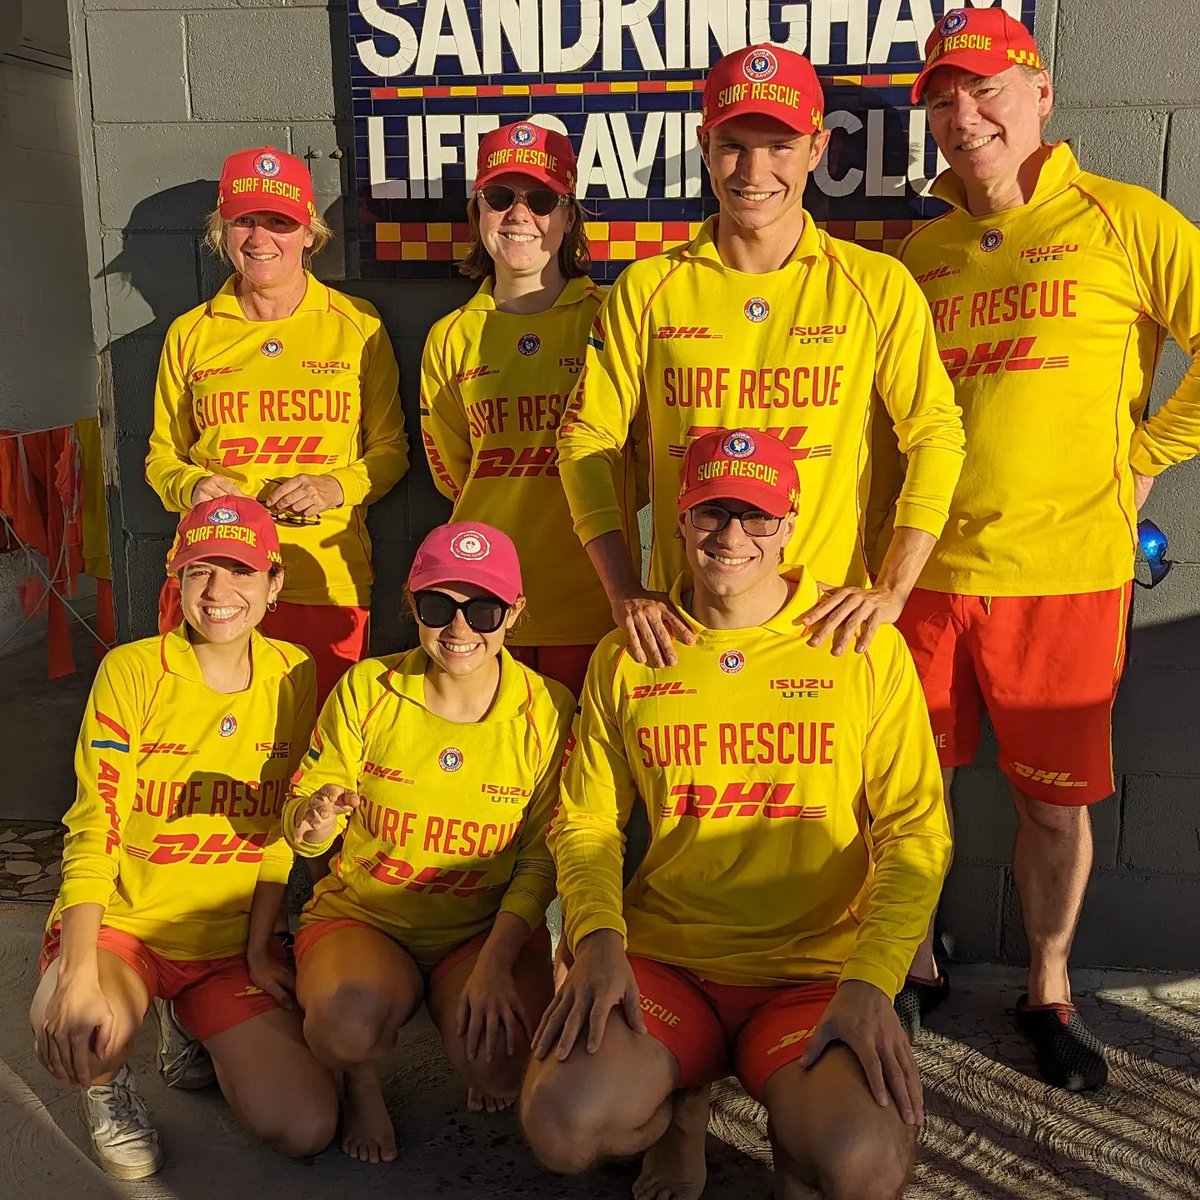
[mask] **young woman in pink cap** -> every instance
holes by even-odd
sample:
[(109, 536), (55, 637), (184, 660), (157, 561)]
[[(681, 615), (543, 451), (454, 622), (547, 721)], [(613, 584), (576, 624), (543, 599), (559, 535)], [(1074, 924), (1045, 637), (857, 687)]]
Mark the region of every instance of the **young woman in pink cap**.
[(357, 664), (339, 682), (325, 705), (283, 813), (283, 834), (298, 854), (320, 855), (343, 833), (340, 853), (301, 916), (296, 942), (299, 1001), (305, 1012), (304, 1035), (318, 1060), (345, 1074), (343, 1150), (366, 1162), (392, 1161), (396, 1156), (396, 1138), (374, 1063), (394, 1048), (399, 1029), (426, 1003), (452, 1063), (468, 1087), (468, 1107), (493, 1111), (515, 1101), (533, 1033), (553, 992), (544, 912), (555, 891), (555, 876), (545, 838), (575, 704), (566, 689), (514, 660), (504, 642), (526, 606), (516, 548), (506, 533), (479, 522), (436, 527), (419, 548), (408, 579), (408, 596), (420, 630), (418, 649)]
[(211, 1055), (217, 1079), (234, 1113), (250, 1131), (290, 1156), (317, 1154), (333, 1137), (334, 1078), (308, 1051), (290, 991), (294, 984), (272, 933), (293, 856), (278, 832), (287, 783), (307, 742), (314, 715), (314, 670), (301, 647), (263, 637), (256, 628), (283, 585), (280, 545), (270, 513), (254, 500), (236, 496), (204, 500), (182, 519), (168, 563), (181, 589), (184, 623), (162, 635), (118, 646), (101, 663), (87, 706), (77, 748), (78, 799), (67, 814), (60, 892), (47, 923), (38, 988), (30, 1015), (39, 1059), (60, 1081), (81, 1087), (94, 1156), (107, 1173), (121, 1179), (144, 1179), (161, 1164), (160, 1144), (126, 1060), (152, 1000), (165, 996)]
[[(392, 488), (408, 467), (408, 447), (397, 393), (398, 368), (388, 336), (373, 305), (329, 288), (308, 271), (312, 260), (330, 240), (331, 231), (317, 212), (310, 175), (303, 161), (268, 146), (230, 154), (222, 171), (218, 203), (208, 222), (206, 246), (233, 266), (233, 274), (213, 298), (178, 318), (168, 330), (157, 381), (146, 477), (168, 509), (181, 514), (200, 501), (224, 495), (258, 497), (278, 520), (288, 580), (264, 622), (266, 632), (303, 644), (314, 656), (320, 699), (366, 648), (372, 572), (364, 509)], [(160, 629), (179, 621), (173, 592), (163, 595)]]
[[(568, 138), (524, 120), (492, 131), (480, 143), (476, 178), (468, 206), (472, 244), (459, 270), (482, 283), (473, 299), (435, 324), (426, 341), (421, 370), (421, 420), (423, 440), (436, 486), (454, 503), (454, 521), (488, 520), (515, 539), (524, 569), (528, 609), (509, 640), (513, 655), (579, 693), (594, 644), (614, 625), (610, 606), (576, 535), (558, 475), (556, 435), (581, 369), (587, 340), (604, 295), (588, 278), (591, 260), (584, 225), (584, 211), (575, 196), (576, 159)], [(634, 497), (626, 494), (627, 531), (636, 556), (638, 544)], [(627, 489), (634, 476), (618, 454), (620, 484)]]

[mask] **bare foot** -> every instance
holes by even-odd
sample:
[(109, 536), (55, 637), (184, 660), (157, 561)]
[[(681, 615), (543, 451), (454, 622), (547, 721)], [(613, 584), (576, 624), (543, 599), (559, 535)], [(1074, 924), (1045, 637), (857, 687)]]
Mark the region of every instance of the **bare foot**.
[(512, 1107), (517, 1098), (516, 1094), (510, 1095), (492, 1095), (475, 1088), (468, 1088), (467, 1107), (469, 1111), (494, 1113), (502, 1111)]
[(393, 1162), (397, 1156), (397, 1145), (394, 1127), (385, 1102), (379, 1077), (373, 1066), (362, 1066), (344, 1072), (344, 1111), (342, 1149), (349, 1156), (368, 1163)]
[(707, 1175), (705, 1145), (709, 1111), (709, 1087), (676, 1092), (673, 1102), (671, 1122), (662, 1137), (644, 1154), (642, 1169), (631, 1190), (635, 1200), (699, 1200), (705, 1187)]

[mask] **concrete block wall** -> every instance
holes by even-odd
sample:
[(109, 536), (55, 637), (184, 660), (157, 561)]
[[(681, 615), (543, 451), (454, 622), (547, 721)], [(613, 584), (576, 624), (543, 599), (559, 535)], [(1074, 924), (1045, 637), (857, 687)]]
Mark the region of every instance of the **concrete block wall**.
[[(168, 321), (215, 289), (223, 274), (197, 247), (196, 231), (215, 196), (215, 178), (226, 152), (265, 141), (310, 157), (321, 205), (341, 231), (344, 166), (352, 154), (344, 40), (345, 2), (317, 0), (70, 0), (80, 110), (94, 327), (115, 420), (118, 482), (111, 499), (122, 633), (135, 637), (149, 631), (171, 524), (141, 477), (157, 356)], [(1200, 889), (1200, 740), (1194, 735), (1200, 690), (1200, 469), (1199, 465), (1178, 468), (1157, 485), (1146, 510), (1167, 530), (1178, 565), (1160, 590), (1136, 595), (1129, 667), (1118, 708), (1116, 745), (1119, 791), (1095, 809), (1096, 869), (1078, 940), (1079, 965), (1200, 966), (1200, 923), (1186, 919)], [(1072, 139), (1087, 167), (1152, 188), (1200, 219), (1200, 46), (1165, 34), (1177, 9), (1160, 0), (1138, 10), (1135, 30), (1125, 0), (1039, 0), (1037, 35), (1059, 85), (1059, 107), (1051, 133)], [(391, 648), (403, 634), (396, 618), (397, 596), (417, 539), (447, 511), (432, 486), (416, 436), (416, 368), (428, 325), (469, 293), (469, 285), (355, 280), (356, 246), (344, 240), (318, 263), (318, 272), (379, 305), (401, 362), (401, 392), (415, 452), (412, 473), (370, 516), (379, 578), (374, 612), (376, 649)], [(943, 910), (943, 923), (960, 955), (1018, 961), (1025, 952), (1008, 865), (1014, 822), (1005, 788), (984, 746), (977, 766), (962, 771), (954, 792), (960, 843)], [(1170, 393), (1187, 362), (1172, 346), (1160, 371), (1154, 402)]]
[[(0, 160), (5, 164), (0, 190), (0, 404), (0, 429), (30, 431), (66, 424), (96, 413), (94, 354), (88, 305), (87, 268), (74, 90), (69, 74), (63, 69), (15, 58), (0, 58)], [(43, 618), (24, 621), (16, 588), (29, 572), (23, 555), (0, 556), (0, 648), (39, 637), (46, 626)], [(33, 45), (65, 54), (65, 21), (58, 36), (53, 20), (38, 21), (31, 5), (10, 4), (0, 36), (0, 54), (16, 50), (23, 36)]]

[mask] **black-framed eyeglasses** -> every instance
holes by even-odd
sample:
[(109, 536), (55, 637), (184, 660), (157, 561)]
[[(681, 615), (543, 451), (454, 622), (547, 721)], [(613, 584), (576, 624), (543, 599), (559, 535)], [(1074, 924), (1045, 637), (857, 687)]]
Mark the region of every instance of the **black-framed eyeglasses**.
[(557, 207), (568, 205), (570, 197), (548, 188), (537, 188), (524, 192), (519, 192), (510, 187), (501, 185), (491, 185), (478, 190), (478, 194), (490, 209), (499, 213), (507, 212), (520, 199), (532, 214), (541, 217), (549, 216)]
[[(280, 525), (295, 527), (306, 527), (321, 525), (321, 514), (301, 514), (289, 509), (284, 510), (268, 510), (274, 522)], [(287, 481), (281, 478), (272, 478), (267, 480), (268, 485), (279, 486)]]
[(774, 535), (779, 529), (783, 518), (771, 515), (760, 509), (752, 508), (736, 513), (720, 505), (703, 503), (688, 508), (688, 520), (695, 529), (705, 532), (720, 532), (735, 518), (739, 521), (744, 532), (750, 537), (765, 537)]
[(510, 607), (498, 598), (488, 596), (471, 598), (460, 602), (441, 592), (434, 590), (423, 590), (414, 594), (414, 605), (418, 622), (434, 630), (444, 628), (454, 621), (456, 614), (461, 613), (470, 629), (478, 633), (488, 634), (496, 632), (503, 623)]
[(1145, 563), (1149, 576), (1149, 583), (1135, 576), (1134, 582), (1143, 588), (1150, 589), (1162, 582), (1169, 573), (1175, 562), (1166, 558), (1169, 543), (1165, 534), (1152, 520), (1142, 519), (1137, 526), (1138, 537), (1139, 561)]

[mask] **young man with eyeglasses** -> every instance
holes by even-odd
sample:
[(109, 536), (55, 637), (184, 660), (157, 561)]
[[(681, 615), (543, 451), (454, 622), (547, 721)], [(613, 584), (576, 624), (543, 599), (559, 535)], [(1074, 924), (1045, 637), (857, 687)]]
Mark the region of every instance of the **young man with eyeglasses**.
[[(954, 769), (974, 761), (983, 710), (991, 717), (1018, 818), (1012, 867), (1030, 950), (1028, 989), (1017, 1004), (1017, 1022), (1035, 1043), (1040, 1069), (1048, 1082), (1074, 1090), (1098, 1087), (1107, 1077), (1103, 1049), (1072, 1006), (1068, 958), (1093, 859), (1088, 806), (1114, 792), (1110, 715), (1123, 663), (1138, 509), (1159, 472), (1200, 452), (1200, 365), (1193, 365), (1177, 391), (1148, 419), (1146, 408), (1158, 355), (1167, 331), (1193, 358), (1200, 347), (1200, 231), (1153, 193), (1081, 171), (1069, 145), (1042, 142), (1055, 94), (1030, 32), (1000, 8), (947, 12), (926, 43), (926, 66), (913, 86), (912, 101), (924, 102), (933, 136), (950, 166), (933, 188), (953, 209), (912, 234), (900, 252), (930, 302), (937, 339), (964, 415), (968, 451), (948, 522), (899, 622), (921, 674), (944, 772), (947, 805)], [(947, 993), (929, 937), (912, 965), (915, 978), (900, 999), (912, 1026)]]
[[(799, 479), (792, 449), (768, 432), (738, 429), (701, 435), (686, 449), (676, 513), (686, 571), (673, 584), (670, 601), (692, 636), (665, 669), (635, 661), (623, 629), (603, 639), (591, 661), (550, 837), (574, 963), (538, 1030), (520, 1104), (524, 1130), (537, 1156), (555, 1171), (580, 1172), (606, 1156), (628, 1156), (675, 1137), (670, 1196), (696, 1198), (704, 1186), (703, 1133), (672, 1128), (672, 1096), (734, 1072), (767, 1108), (780, 1196), (819, 1181), (825, 1195), (861, 1199), (898, 1196), (911, 1170), (923, 1107), (919, 1073), (891, 1002), (932, 911), (948, 862), (949, 842), (934, 748), (915, 670), (898, 633), (884, 626), (864, 653), (837, 656), (809, 645), (804, 615), (818, 600), (817, 584), (805, 566), (779, 567), (798, 528)], [(623, 831), (639, 795), (650, 817), (650, 846), (632, 881), (622, 890)], [(661, 1181), (643, 1171), (640, 1194), (658, 1196)]]
[[(468, 208), (472, 242), (459, 270), (482, 283), (468, 303), (436, 322), (427, 339), (421, 367), (421, 424), (423, 440), (436, 486), (454, 503), (454, 521), (487, 521), (505, 530), (516, 542), (524, 565), (528, 608), (508, 642), (515, 657), (579, 693), (593, 647), (613, 626), (609, 604), (574, 534), (557, 467), (556, 432), (582, 366), (586, 340), (603, 296), (588, 277), (590, 262), (583, 211), (575, 197), (576, 159), (567, 137), (524, 120), (489, 132), (480, 143), (476, 180)], [(622, 454), (617, 465), (623, 520), (632, 521), (637, 506), (626, 493), (633, 477)]]
[[(683, 567), (673, 508), (686, 444), (712, 428), (771, 429), (791, 447), (815, 505), (787, 549), (788, 563), (804, 563), (830, 591), (808, 613), (817, 642), (832, 637), (835, 653), (867, 647), (876, 628), (896, 618), (945, 520), (963, 454), (962, 424), (938, 356), (929, 312), (912, 280), (893, 260), (820, 232), (802, 206), (804, 187), (828, 145), (822, 88), (808, 59), (777, 45), (760, 45), (730, 53), (713, 65), (705, 86), (699, 141), (720, 209), (689, 245), (632, 264), (613, 285), (589, 341), (586, 367), (558, 435), (560, 470), (576, 528), (638, 662), (670, 663), (673, 638), (686, 643), (692, 633), (667, 602), (665, 590)], [(868, 588), (862, 521), (873, 464), (865, 432), (876, 406), (884, 405), (909, 463), (894, 538), (873, 588)], [(643, 588), (622, 533), (620, 486), (613, 473), (637, 416), (650, 425), (652, 527), (648, 590)]]

